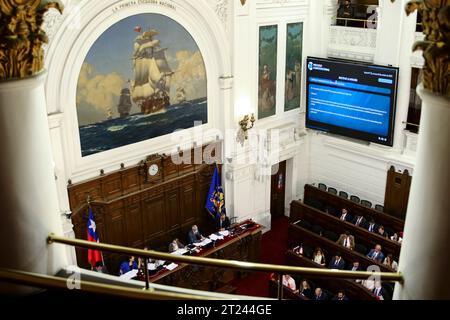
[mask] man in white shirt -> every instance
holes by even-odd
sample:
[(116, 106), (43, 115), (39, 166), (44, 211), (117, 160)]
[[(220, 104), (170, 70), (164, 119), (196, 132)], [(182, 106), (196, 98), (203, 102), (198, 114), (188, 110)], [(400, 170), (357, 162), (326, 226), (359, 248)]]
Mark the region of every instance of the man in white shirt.
[(347, 231), (345, 231), (345, 233), (341, 235), (337, 242), (338, 244), (347, 248), (351, 250), (353, 250), (355, 246), (355, 243), (354, 236), (350, 235), (351, 234)]
[(283, 280), (283, 286), (287, 287), (293, 291), (296, 291), (296, 284), (294, 279), (289, 275), (283, 275), (282, 282)]

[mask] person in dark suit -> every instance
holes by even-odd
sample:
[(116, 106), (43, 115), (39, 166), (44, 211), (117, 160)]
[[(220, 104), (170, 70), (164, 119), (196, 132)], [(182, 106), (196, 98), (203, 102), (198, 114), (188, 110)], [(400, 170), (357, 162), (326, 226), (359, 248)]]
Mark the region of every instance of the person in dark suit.
[(319, 287), (315, 289), (315, 292), (313, 298), (312, 296), (312, 300), (316, 300), (320, 301), (327, 300), (327, 297), (325, 293), (323, 293), (322, 289)]
[(341, 214), (339, 218), (339, 219), (343, 221), (350, 222), (354, 219), (353, 218), (348, 212), (346, 208), (343, 208), (341, 212)]
[(384, 258), (384, 255), (381, 250), (383, 250), (382, 249), (381, 245), (376, 245), (374, 249), (371, 250), (367, 256), (367, 257), (380, 263), (382, 263)]
[(348, 268), (348, 270), (353, 271), (363, 271), (363, 268), (361, 268), (359, 261), (354, 261), (351, 267)]
[(230, 228), (230, 221), (228, 217), (227, 217), (225, 213), (221, 213), (220, 218), (217, 220), (216, 225), (217, 230), (222, 231), (226, 230), (226, 229)]
[(176, 237), (169, 245), (169, 252), (171, 253), (183, 248), (184, 248), (184, 246)]
[(359, 215), (360, 216), (356, 216), (353, 220), (353, 224), (360, 227), (367, 229), (367, 221), (364, 217)]
[(340, 253), (338, 252), (331, 260), (328, 267), (330, 268), (328, 269), (334, 269), (343, 270), (345, 267), (345, 262), (342, 258)]
[(379, 300), (386, 300), (387, 296), (385, 289), (381, 286), (381, 284), (378, 280), (375, 284), (375, 288), (372, 291), (373, 295)]
[(203, 241), (205, 239), (201, 234), (199, 231), (197, 226), (195, 225), (194, 224), (188, 234), (188, 239), (190, 244), (195, 243)]
[(343, 290), (340, 290), (338, 293), (332, 300), (337, 301), (347, 301), (348, 299)]
[(371, 232), (376, 232), (378, 228), (378, 227), (373, 219), (371, 219), (369, 223), (368, 225), (367, 223), (367, 230)]

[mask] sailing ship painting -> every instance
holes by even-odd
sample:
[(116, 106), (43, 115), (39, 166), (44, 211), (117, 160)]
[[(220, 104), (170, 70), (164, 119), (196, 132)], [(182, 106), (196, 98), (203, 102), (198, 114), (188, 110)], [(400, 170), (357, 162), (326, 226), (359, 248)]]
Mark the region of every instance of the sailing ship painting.
[(118, 22), (103, 33), (92, 46), (87, 55), (81, 69), (77, 87), (77, 109), (82, 157), (87, 156), (166, 135), (180, 129), (188, 129), (200, 122), (204, 124), (208, 122), (207, 87), (207, 75), (202, 55), (195, 41), (185, 28), (167, 16), (157, 14), (147, 13), (132, 16)]

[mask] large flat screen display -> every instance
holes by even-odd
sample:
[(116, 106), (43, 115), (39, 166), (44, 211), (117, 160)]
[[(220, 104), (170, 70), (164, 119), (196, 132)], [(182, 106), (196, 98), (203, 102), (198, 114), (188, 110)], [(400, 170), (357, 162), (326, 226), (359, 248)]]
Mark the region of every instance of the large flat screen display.
[(307, 57), (307, 106), (306, 127), (309, 128), (336, 134), (389, 146), (393, 146), (393, 139), (398, 77), (398, 68), (364, 64), (350, 61)]

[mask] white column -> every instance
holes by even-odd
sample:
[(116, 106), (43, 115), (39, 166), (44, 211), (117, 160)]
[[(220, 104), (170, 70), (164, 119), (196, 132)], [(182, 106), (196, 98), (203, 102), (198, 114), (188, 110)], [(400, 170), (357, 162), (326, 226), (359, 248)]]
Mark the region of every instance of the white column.
[[(66, 257), (63, 246), (55, 245), (47, 245), (46, 240), (48, 233), (63, 234), (60, 216), (58, 208), (58, 202), (48, 123), (46, 115), (46, 103), (44, 89), (45, 73), (38, 76), (22, 80), (4, 82), (0, 83), (0, 130), (2, 155), (0, 157), (0, 185), (2, 191), (0, 195), (0, 267), (33, 272), (42, 274), (53, 275), (66, 265)], [(20, 294), (30, 292), (28, 288), (0, 284), (0, 293), (4, 292)]]
[(403, 273), (405, 280), (404, 285), (397, 285), (394, 295), (394, 299), (450, 299), (450, 277), (448, 273), (450, 269), (450, 257), (448, 253), (450, 241), (450, 199), (449, 195), (450, 183), (450, 98), (435, 95), (419, 86), (418, 91), (423, 101), (421, 123), (417, 153), (417, 160), (413, 178), (405, 228), (405, 236), (400, 259), (399, 271)]

